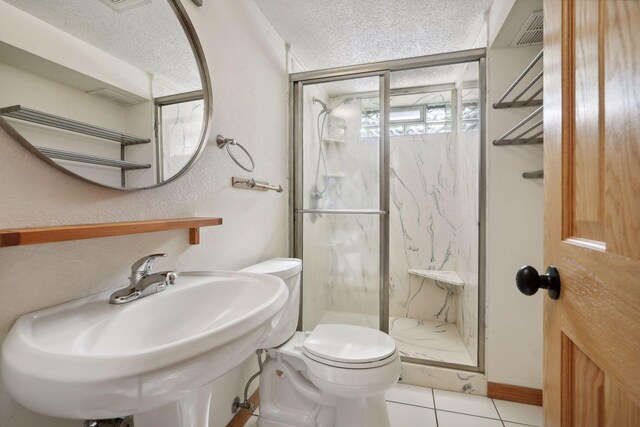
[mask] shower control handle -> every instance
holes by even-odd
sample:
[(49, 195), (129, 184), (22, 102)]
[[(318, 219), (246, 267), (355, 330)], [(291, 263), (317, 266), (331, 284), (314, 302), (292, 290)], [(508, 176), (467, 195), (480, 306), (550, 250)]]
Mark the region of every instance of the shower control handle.
[(527, 265), (520, 268), (517, 272), (515, 277), (517, 286), (520, 292), (528, 296), (535, 294), (539, 288), (546, 289), (550, 298), (555, 300), (559, 298), (560, 294), (561, 284), (559, 273), (556, 267), (550, 266), (546, 269), (546, 274), (540, 275), (534, 267)]

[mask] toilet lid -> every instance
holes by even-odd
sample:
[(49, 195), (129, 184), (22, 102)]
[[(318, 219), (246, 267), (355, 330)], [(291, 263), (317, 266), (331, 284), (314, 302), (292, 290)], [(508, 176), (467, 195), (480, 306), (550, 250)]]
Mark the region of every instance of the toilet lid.
[(364, 363), (377, 361), (387, 358), (396, 352), (396, 341), (388, 335), (377, 330), (361, 326), (321, 324), (312, 331), (303, 344), (305, 350), (313, 355), (327, 360), (346, 363)]

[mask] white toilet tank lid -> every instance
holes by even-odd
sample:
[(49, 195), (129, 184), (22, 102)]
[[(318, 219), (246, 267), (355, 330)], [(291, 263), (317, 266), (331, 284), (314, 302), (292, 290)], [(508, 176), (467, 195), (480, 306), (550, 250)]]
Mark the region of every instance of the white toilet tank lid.
[(292, 258), (274, 258), (248, 267), (239, 271), (246, 272), (257, 273), (273, 275), (282, 279), (287, 279), (299, 273), (302, 268), (302, 262), (300, 259)]
[(313, 355), (332, 361), (348, 363), (363, 363), (372, 362), (384, 359), (394, 354), (396, 350), (395, 340), (387, 334), (374, 329), (360, 326), (346, 325), (320, 324), (313, 330), (304, 342), (304, 349)]

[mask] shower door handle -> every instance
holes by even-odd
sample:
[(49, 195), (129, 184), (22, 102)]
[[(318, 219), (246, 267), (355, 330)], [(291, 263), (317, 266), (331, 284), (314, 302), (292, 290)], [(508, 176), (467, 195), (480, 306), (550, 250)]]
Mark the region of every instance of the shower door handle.
[(554, 300), (559, 298), (561, 286), (560, 276), (557, 268), (550, 266), (546, 269), (546, 274), (540, 275), (534, 267), (526, 265), (517, 270), (515, 278), (517, 287), (522, 294), (529, 296), (535, 294), (540, 288), (547, 289), (549, 297)]

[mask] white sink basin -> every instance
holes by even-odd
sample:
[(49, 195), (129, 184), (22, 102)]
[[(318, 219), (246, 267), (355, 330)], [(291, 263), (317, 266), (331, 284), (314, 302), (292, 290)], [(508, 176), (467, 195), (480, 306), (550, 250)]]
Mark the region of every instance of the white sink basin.
[(113, 290), (25, 315), (19, 318), (10, 331), (2, 347), (2, 377), (8, 391), (14, 399), (29, 409), (50, 416), (85, 419), (104, 419), (145, 413), (181, 400), (200, 400), (208, 412), (208, 394), (198, 391), (231, 369), (251, 355), (271, 331), (288, 298), (288, 291), (282, 279), (266, 275), (232, 272), (191, 272), (179, 273), (174, 285), (162, 292), (122, 305), (112, 305), (107, 302)]

